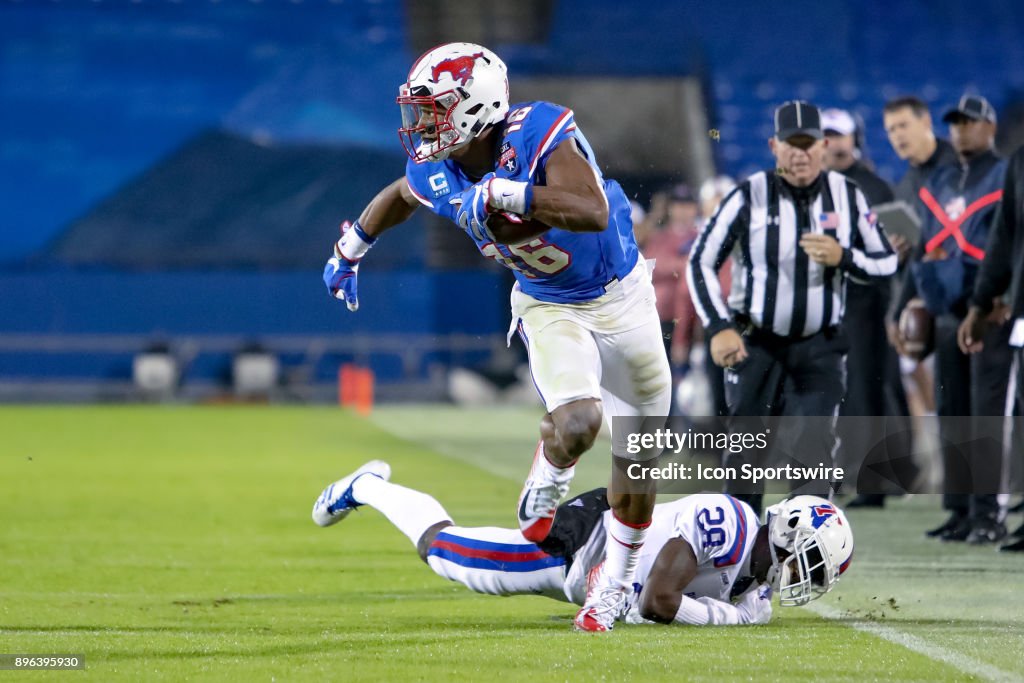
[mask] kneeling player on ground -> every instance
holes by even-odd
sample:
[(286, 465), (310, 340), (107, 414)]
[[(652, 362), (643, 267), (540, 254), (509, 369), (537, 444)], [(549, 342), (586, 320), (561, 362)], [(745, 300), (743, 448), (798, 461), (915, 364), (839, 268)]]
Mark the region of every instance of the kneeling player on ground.
[[(778, 589), (782, 606), (802, 605), (830, 591), (850, 563), (853, 550), (852, 530), (842, 511), (829, 501), (813, 496), (796, 496), (767, 509), (764, 527), (749, 506), (725, 494), (697, 494), (656, 506), (649, 535), (640, 556), (632, 604), (624, 620), (701, 625), (760, 624), (770, 620), (772, 587)], [(602, 579), (607, 519), (610, 515), (604, 488), (579, 495), (560, 506), (550, 535), (538, 545), (527, 541), (518, 529), (456, 526), (439, 502), (427, 494), (389, 482), (391, 466), (379, 460), (370, 462), (325, 489), (314, 505), (312, 519), (320, 526), (334, 525), (363, 504), (378, 510), (414, 543), (421, 558), (441, 577), (456, 581), (477, 592), (499, 595), (537, 594), (581, 605), (591, 584)]]

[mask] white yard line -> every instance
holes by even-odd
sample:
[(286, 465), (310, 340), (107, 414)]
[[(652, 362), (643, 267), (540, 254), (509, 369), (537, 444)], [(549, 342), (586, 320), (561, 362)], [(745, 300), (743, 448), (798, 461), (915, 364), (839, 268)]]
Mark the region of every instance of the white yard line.
[(870, 634), (906, 648), (934, 660), (950, 665), (969, 675), (992, 681), (1016, 682), (1021, 680), (1021, 675), (1008, 672), (968, 656), (928, 642), (920, 638), (887, 625), (871, 621), (844, 619), (842, 612), (826, 605), (812, 603), (806, 608), (827, 619), (836, 620), (857, 630)]

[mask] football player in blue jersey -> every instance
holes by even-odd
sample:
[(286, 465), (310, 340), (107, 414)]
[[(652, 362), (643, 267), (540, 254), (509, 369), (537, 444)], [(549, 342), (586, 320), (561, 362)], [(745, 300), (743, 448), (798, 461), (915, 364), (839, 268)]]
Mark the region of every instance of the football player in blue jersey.
[[(559, 503), (568, 491), (576, 460), (594, 444), (603, 417), (652, 418), (642, 425), (649, 430), (669, 411), (671, 374), (663, 348), (648, 264), (640, 257), (633, 237), (629, 202), (618, 183), (603, 178), (592, 149), (567, 108), (544, 101), (509, 104), (507, 67), (492, 51), (471, 43), (452, 43), (432, 49), (415, 61), (396, 98), (402, 112), (401, 141), (410, 158), (404, 175), (378, 193), (355, 222), (346, 225), (323, 274), (330, 293), (357, 310), (357, 276), (360, 262), (384, 231), (406, 220), (421, 205), (464, 229), (482, 254), (514, 271), (510, 338), (517, 330), (529, 352), (532, 376), (547, 410), (540, 427), (541, 438), (517, 508), (520, 528), (526, 539), (538, 543), (548, 535)], [(607, 561), (575, 620), (576, 629), (591, 631), (608, 631), (626, 606), (655, 501), (654, 481), (632, 481), (624, 474), (631, 460), (648, 461), (659, 454), (655, 449), (629, 454), (622, 427), (613, 430), (613, 472), (608, 498), (613, 513), (608, 528)]]

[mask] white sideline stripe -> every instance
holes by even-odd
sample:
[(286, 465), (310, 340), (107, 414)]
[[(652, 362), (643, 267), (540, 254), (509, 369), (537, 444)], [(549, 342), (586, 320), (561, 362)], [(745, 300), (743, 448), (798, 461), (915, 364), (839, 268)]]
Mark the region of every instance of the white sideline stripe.
[[(1021, 681), (1021, 674), (1012, 674), (963, 654), (951, 651), (889, 626), (871, 621), (845, 619), (840, 622), (859, 631), (865, 632), (923, 655), (931, 659), (948, 664), (971, 676), (975, 676), (992, 681)], [(826, 605), (810, 604), (807, 609), (827, 619), (834, 620), (841, 620), (843, 616), (842, 612)]]

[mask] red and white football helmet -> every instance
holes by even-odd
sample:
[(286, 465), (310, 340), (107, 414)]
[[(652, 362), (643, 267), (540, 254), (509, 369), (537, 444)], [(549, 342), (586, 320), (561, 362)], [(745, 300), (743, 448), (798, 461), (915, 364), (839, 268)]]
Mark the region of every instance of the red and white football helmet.
[[(785, 500), (767, 509), (765, 522), (768, 527), (770, 545), (781, 605), (786, 606), (802, 605), (830, 591), (850, 564), (854, 546), (852, 529), (843, 512), (831, 502), (818, 496), (802, 495)], [(780, 562), (777, 557), (777, 549), (783, 549), (787, 554)]]
[(450, 43), (432, 49), (416, 60), (409, 72), (407, 82), (400, 86), (397, 101), (402, 111), (402, 126), (398, 131), (405, 152), (417, 163), (445, 160), (454, 150), (465, 145), (491, 125), (503, 120), (509, 109), (507, 68), (503, 61), (487, 48), (471, 43)]

